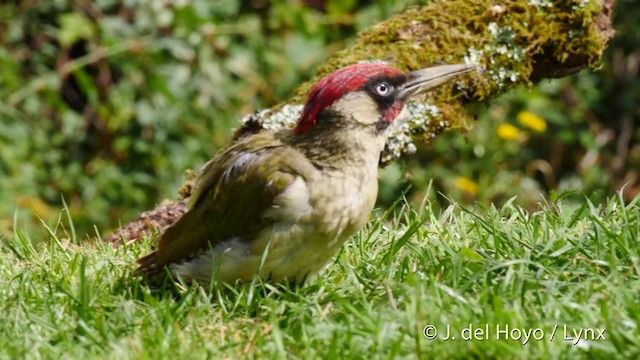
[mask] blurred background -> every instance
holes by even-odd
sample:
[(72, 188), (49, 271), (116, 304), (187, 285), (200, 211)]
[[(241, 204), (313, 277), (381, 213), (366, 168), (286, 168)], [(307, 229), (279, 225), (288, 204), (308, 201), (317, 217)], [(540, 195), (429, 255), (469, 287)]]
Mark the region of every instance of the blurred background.
[[(105, 235), (163, 200), (175, 197), (188, 169), (197, 169), (219, 149), (227, 145), (241, 116), (286, 100), (292, 89), (310, 77), (327, 56), (352, 44), (356, 33), (420, 1), (293, 0), (273, 2), (265, 0), (95, 0), (11, 0), (0, 3), (0, 200), (0, 233), (10, 237), (16, 224), (36, 239), (45, 235), (41, 222), (55, 226), (66, 204), (79, 236)], [(511, 198), (530, 210), (547, 197), (568, 190), (577, 190), (575, 201), (583, 201), (585, 196), (595, 202), (620, 191), (627, 200), (640, 193), (640, 81), (637, 74), (640, 61), (640, 8), (631, 0), (617, 0), (614, 22), (617, 33), (596, 71), (586, 70), (572, 76), (510, 91), (501, 97), (469, 108), (479, 121), (468, 131), (451, 131), (422, 146), (417, 154), (386, 167), (381, 176), (379, 207), (392, 203), (411, 184), (406, 197), (419, 203), (425, 196), (442, 207), (453, 201), (470, 205), (500, 205)]]

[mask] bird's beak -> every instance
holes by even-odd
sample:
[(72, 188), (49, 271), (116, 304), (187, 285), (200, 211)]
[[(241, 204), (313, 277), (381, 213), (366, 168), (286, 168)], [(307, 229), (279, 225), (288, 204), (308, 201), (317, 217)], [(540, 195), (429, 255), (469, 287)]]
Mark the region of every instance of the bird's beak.
[(452, 79), (462, 74), (472, 71), (476, 67), (472, 65), (462, 64), (455, 64), (451, 65), (446, 65), (431, 67), (407, 73), (407, 81), (400, 87), (399, 98), (406, 100), (411, 96), (418, 93), (432, 89), (447, 82)]

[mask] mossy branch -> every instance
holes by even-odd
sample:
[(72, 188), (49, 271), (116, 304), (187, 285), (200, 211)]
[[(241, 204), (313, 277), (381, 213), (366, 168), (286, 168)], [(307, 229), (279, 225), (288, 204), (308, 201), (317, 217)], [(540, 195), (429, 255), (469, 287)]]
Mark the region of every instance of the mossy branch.
[[(614, 0), (519, 0), (488, 2), (481, 0), (438, 0), (424, 6), (412, 8), (360, 33), (354, 46), (337, 53), (321, 66), (313, 79), (296, 89), (292, 98), (284, 103), (245, 118), (235, 137), (239, 137), (267, 128), (271, 129), (294, 125), (305, 97), (311, 86), (321, 77), (340, 67), (360, 61), (385, 61), (403, 70), (414, 70), (432, 65), (464, 62), (476, 64), (480, 70), (428, 94), (418, 103), (411, 105), (411, 115), (406, 125), (398, 129), (389, 142), (381, 160), (385, 163), (415, 150), (414, 141), (428, 141), (446, 129), (465, 127), (469, 122), (462, 106), (471, 101), (485, 101), (518, 85), (529, 85), (543, 79), (566, 76), (585, 68), (595, 66), (614, 33), (611, 22)], [(108, 237), (108, 241), (137, 239), (154, 227), (160, 231), (175, 221), (186, 209), (185, 201), (176, 201), (146, 212), (139, 218)], [(186, 182), (180, 198), (188, 197), (190, 182)]]

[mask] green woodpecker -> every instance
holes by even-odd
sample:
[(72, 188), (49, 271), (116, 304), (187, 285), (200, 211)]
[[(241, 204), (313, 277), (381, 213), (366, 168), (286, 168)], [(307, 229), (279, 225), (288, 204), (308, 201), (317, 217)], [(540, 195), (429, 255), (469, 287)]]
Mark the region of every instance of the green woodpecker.
[(241, 139), (203, 166), (191, 198), (189, 211), (159, 236), (156, 250), (138, 260), (137, 274), (152, 275), (166, 268), (176, 277), (205, 284), (212, 280), (230, 283), (250, 280), (257, 275), (274, 282), (299, 283), (322, 268), (348, 238), (364, 225), (376, 201), (378, 186), (377, 180), (379, 159), (395, 119), (400, 118), (408, 98), (417, 93), (436, 87), (474, 68), (463, 64), (438, 66), (411, 72), (403, 72), (388, 65), (373, 63), (358, 63), (338, 70), (320, 80), (311, 91), (295, 128), (276, 131), (264, 131)]

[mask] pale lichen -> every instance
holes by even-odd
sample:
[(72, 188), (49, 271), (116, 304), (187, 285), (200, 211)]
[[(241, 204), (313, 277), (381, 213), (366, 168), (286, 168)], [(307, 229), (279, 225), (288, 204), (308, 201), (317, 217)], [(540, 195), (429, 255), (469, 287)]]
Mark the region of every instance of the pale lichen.
[[(444, 119), (437, 106), (420, 102), (410, 102), (407, 106), (407, 113), (406, 117), (399, 119), (400, 123), (394, 127), (381, 157), (381, 163), (387, 163), (403, 155), (415, 153), (417, 148), (414, 142), (413, 135), (420, 135), (432, 138), (451, 125)], [(265, 109), (250, 115), (243, 117), (241, 121), (242, 126), (246, 126), (250, 123), (255, 125), (257, 123), (259, 128), (269, 130), (275, 130), (294, 127), (303, 109), (303, 105), (297, 104), (288, 104), (278, 109)], [(428, 131), (431, 129), (435, 129), (435, 131)]]
[(303, 109), (303, 105), (295, 104), (288, 104), (279, 109), (265, 109), (257, 112), (251, 115), (248, 115), (242, 118), (241, 122), (243, 126), (249, 122), (257, 121), (260, 122), (260, 127), (269, 130), (275, 130), (285, 128), (290, 128), (294, 127)]

